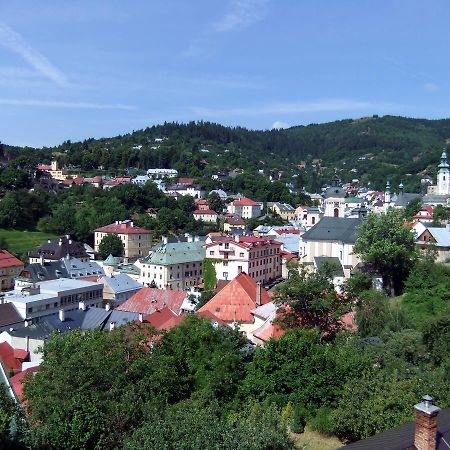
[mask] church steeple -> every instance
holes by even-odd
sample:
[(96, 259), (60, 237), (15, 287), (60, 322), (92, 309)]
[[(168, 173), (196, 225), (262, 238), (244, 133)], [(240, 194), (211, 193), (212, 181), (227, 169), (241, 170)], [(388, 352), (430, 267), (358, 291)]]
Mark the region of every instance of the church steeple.
[(438, 174), (437, 179), (437, 190), (439, 195), (450, 195), (450, 167), (447, 160), (447, 156), (445, 148), (441, 155)]
[(384, 202), (388, 204), (391, 203), (391, 198), (390, 183), (388, 180), (386, 184), (384, 199)]

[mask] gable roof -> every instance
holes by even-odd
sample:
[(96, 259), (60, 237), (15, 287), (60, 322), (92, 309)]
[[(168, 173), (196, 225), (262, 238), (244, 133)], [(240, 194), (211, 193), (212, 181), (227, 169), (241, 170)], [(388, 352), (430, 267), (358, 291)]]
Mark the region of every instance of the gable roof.
[[(353, 443), (340, 448), (350, 450), (417, 450), (414, 444), (415, 422), (410, 422), (404, 425)], [(445, 442), (450, 442), (450, 408), (440, 410), (438, 417), (436, 450), (448, 450), (448, 444)]]
[[(257, 284), (255, 280), (244, 272), (241, 272), (238, 276), (229, 283), (204, 305), (199, 310), (198, 312), (209, 311), (220, 319), (226, 322), (238, 321), (237, 322), (253, 323), (253, 316), (250, 312), (256, 308), (256, 300)], [(261, 305), (271, 301), (267, 291), (261, 287)]]
[(95, 232), (109, 233), (120, 234), (150, 234), (150, 231), (140, 227), (134, 225), (132, 221), (128, 220), (123, 221), (116, 221), (115, 223), (104, 226), (96, 229)]
[(29, 253), (29, 256), (35, 258), (43, 257), (44, 259), (57, 260), (61, 259), (69, 255), (76, 258), (88, 258), (85, 248), (82, 244), (71, 239), (69, 234), (53, 240), (48, 240), (48, 242), (43, 244), (36, 250)]
[(163, 290), (155, 288), (144, 287), (139, 291), (134, 294), (126, 301), (116, 308), (116, 310), (133, 312), (146, 314), (150, 314), (167, 306), (174, 312), (179, 315), (181, 311), (181, 306), (188, 292), (177, 290)]
[(125, 292), (134, 291), (142, 288), (143, 286), (135, 280), (128, 275), (123, 273), (119, 273), (114, 275), (102, 277), (99, 281), (105, 285), (109, 286), (110, 289), (116, 294)]
[(346, 243), (354, 244), (357, 237), (357, 229), (362, 223), (362, 219), (358, 218), (323, 217), (320, 221), (302, 235), (302, 241), (338, 241)]
[(436, 246), (439, 247), (450, 247), (450, 227), (441, 228), (435, 227), (428, 227), (427, 229), (431, 234), (435, 241)]
[(0, 327), (4, 327), (10, 325), (22, 322), (23, 319), (17, 310), (13, 303), (6, 303), (4, 304), (0, 304)]
[(3, 268), (14, 267), (19, 266), (23, 266), (23, 262), (6, 250), (2, 249), (0, 249), (0, 269)]
[(245, 197), (242, 197), (237, 200), (234, 200), (234, 201), (230, 203), (235, 206), (258, 206), (260, 205), (256, 202), (250, 199)]
[(183, 321), (183, 317), (176, 314), (168, 307), (165, 307), (160, 310), (156, 310), (156, 311), (144, 317), (144, 323), (147, 323), (151, 325), (157, 330), (169, 330)]
[(7, 341), (0, 343), (0, 359), (3, 363), (3, 365), (7, 372), (11, 370), (15, 373), (22, 371), (21, 370), (23, 360), (28, 360), (29, 356), (29, 352), (22, 350), (18, 351), (12, 347)]

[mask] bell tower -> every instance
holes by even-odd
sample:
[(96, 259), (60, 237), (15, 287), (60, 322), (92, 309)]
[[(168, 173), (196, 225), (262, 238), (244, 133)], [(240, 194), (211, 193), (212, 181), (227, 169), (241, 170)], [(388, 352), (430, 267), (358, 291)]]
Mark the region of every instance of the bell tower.
[(444, 149), (441, 157), (441, 161), (438, 167), (439, 169), (437, 179), (437, 190), (439, 195), (446, 195), (450, 194), (450, 183), (449, 176), (450, 174), (449, 165), (447, 161), (447, 155)]

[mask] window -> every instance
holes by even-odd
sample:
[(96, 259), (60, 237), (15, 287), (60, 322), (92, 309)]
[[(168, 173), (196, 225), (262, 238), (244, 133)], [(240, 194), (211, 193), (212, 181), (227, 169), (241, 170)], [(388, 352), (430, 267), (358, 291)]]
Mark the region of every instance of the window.
[(210, 251), (209, 255), (210, 253), (210, 255), (214, 255), (214, 251)]
[(242, 271), (242, 266), (238, 266), (238, 273), (241, 273)]
[(242, 257), (244, 257), (244, 252), (240, 252), (239, 256)]
[(225, 249), (229, 249), (229, 243), (225, 243)]
[(228, 278), (228, 272), (223, 272), (223, 277), (226, 281)]
[(223, 261), (223, 266), (228, 266), (228, 261)]

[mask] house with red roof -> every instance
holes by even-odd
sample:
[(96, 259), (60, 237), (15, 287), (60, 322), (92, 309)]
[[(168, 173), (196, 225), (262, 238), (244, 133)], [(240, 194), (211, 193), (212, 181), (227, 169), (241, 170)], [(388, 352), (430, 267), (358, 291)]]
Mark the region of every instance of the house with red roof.
[(144, 316), (142, 323), (151, 325), (158, 331), (164, 330), (168, 330), (172, 328), (182, 322), (184, 318), (174, 312), (167, 306), (165, 308), (159, 309), (148, 315)]
[(255, 318), (252, 313), (257, 307), (271, 302), (268, 292), (250, 276), (242, 272), (198, 310), (199, 315), (206, 313), (214, 316), (232, 327), (238, 324), (240, 331), (244, 332), (250, 340), (251, 334), (255, 326)]
[(217, 279), (231, 280), (238, 276), (243, 271), (256, 281), (264, 283), (272, 281), (281, 277), (282, 268), (281, 253), (282, 244), (275, 240), (265, 237), (243, 236), (208, 238), (206, 242), (206, 258), (211, 259), (215, 267)]
[(226, 218), (224, 224), (224, 231), (228, 233), (229, 233), (236, 229), (241, 229), (242, 231), (245, 227), (245, 220), (239, 217), (235, 217), (231, 216)]
[(185, 314), (184, 303), (189, 295), (189, 291), (175, 290), (168, 290), (146, 287), (133, 294), (129, 299), (116, 308), (116, 310), (140, 313), (145, 315), (149, 315), (164, 308), (168, 308), (177, 315)]
[(207, 210), (201, 210), (199, 209), (192, 212), (193, 216), (196, 221), (201, 221), (211, 223), (216, 223), (218, 218), (218, 214), (213, 210), (205, 209)]
[(277, 317), (277, 307), (272, 301), (263, 305), (257, 307), (251, 311), (254, 317), (254, 327), (251, 333), (251, 340), (258, 345), (263, 345), (271, 339), (278, 339), (286, 332), (275, 320)]
[(207, 200), (202, 198), (195, 200), (196, 209), (199, 210), (209, 210), (209, 204)]
[(244, 219), (249, 219), (259, 217), (262, 213), (262, 209), (261, 204), (254, 201), (246, 197), (242, 197), (233, 201), (227, 205), (227, 212), (236, 216), (240, 217)]
[(0, 290), (8, 290), (14, 288), (14, 278), (18, 276), (24, 268), (24, 263), (6, 250), (0, 249)]
[(126, 220), (124, 221), (117, 221), (114, 223), (95, 229), (95, 251), (99, 251), (100, 244), (103, 238), (109, 234), (115, 234), (120, 238), (124, 246), (124, 258), (138, 258), (147, 255), (151, 248), (151, 232), (145, 229), (134, 225), (134, 223), (130, 220)]
[(419, 211), (412, 217), (416, 220), (429, 224), (433, 223), (434, 219), (433, 215), (433, 211), (434, 209), (432, 205), (423, 205)]

